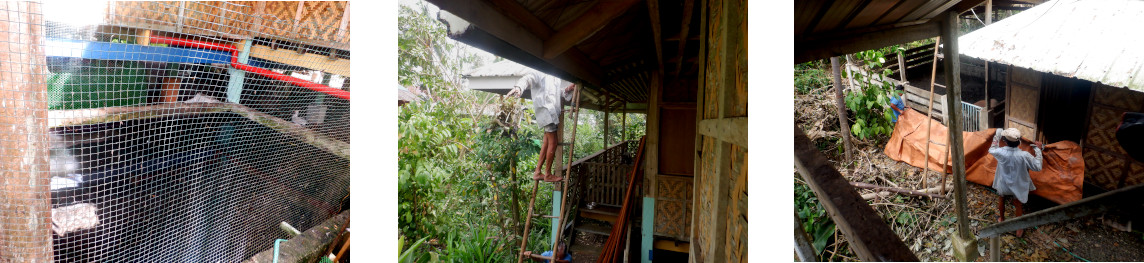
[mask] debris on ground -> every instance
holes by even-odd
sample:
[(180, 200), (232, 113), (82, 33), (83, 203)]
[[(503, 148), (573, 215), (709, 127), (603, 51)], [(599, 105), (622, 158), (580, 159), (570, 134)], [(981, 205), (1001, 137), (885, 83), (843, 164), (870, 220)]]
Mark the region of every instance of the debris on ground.
[[(911, 190), (920, 190), (924, 184), (929, 187), (940, 186), (943, 181), (941, 174), (934, 170), (926, 173), (923, 169), (892, 160), (882, 152), (886, 138), (852, 141), (853, 159), (845, 164), (834, 97), (834, 88), (811, 89), (807, 94), (796, 94), (794, 107), (796, 124), (827, 157), (844, 177), (850, 181)], [(1124, 232), (1104, 224), (1100, 214), (1041, 226), (1023, 231), (1025, 236), (1018, 238), (1012, 233), (1002, 234), (1002, 261), (1144, 261), (1144, 236), (1138, 232)], [(858, 193), (868, 198), (868, 204), (881, 215), (885, 222), (922, 261), (954, 261), (950, 238), (956, 230), (956, 221), (952, 198), (928, 198), (874, 190), (856, 188)], [(967, 183), (968, 212), (973, 233), (998, 221), (997, 194), (989, 187), (973, 183)], [(843, 233), (837, 233), (836, 242), (825, 249), (827, 256), (840, 254), (839, 249), (847, 249)], [(988, 241), (979, 241), (979, 251), (983, 252), (977, 261), (988, 261)], [(952, 177), (944, 178), (948, 188), (942, 195), (952, 197)], [(1024, 213), (1031, 213), (1050, 206), (1039, 207), (1027, 203)], [(1008, 203), (1006, 219), (1015, 217), (1013, 205)], [(846, 261), (858, 260), (854, 258), (839, 257)]]

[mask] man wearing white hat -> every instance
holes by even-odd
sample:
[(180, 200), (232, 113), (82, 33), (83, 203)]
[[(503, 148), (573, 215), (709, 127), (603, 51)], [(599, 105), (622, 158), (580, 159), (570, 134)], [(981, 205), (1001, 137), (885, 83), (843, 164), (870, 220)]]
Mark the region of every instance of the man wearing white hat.
[[(1017, 198), (1012, 202), (1016, 208), (1016, 216), (1022, 216), (1022, 204), (1027, 202), (1029, 192), (1036, 189), (1029, 175), (1029, 170), (1042, 171), (1042, 153), (1043, 145), (1039, 142), (1033, 142), (1035, 156), (1018, 148), (1021, 142), (1021, 136), (1020, 131), (1014, 128), (997, 129), (992, 143), (988, 151), (997, 161), (997, 166), (995, 172), (995, 176), (992, 187), (996, 189), (999, 196), (999, 221), (1004, 221), (1004, 200), (1010, 195)], [(1022, 236), (1022, 230), (1017, 230), (1017, 237)]]

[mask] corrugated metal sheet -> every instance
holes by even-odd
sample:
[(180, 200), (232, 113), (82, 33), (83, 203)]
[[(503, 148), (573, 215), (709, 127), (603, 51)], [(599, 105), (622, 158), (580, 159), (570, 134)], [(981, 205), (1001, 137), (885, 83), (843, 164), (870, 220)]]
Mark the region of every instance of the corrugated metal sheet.
[(481, 67), (472, 71), (465, 75), (468, 77), (520, 77), (524, 75), (524, 73), (531, 69), (510, 60), (505, 60)]
[(1134, 27), (1144, 24), (1144, 1), (1102, 0), (1093, 1), (1053, 0), (1042, 4), (959, 38), (960, 51), (963, 55), (1069, 77), (1073, 77), (1117, 87), (1124, 87), (1144, 92), (1144, 77), (1139, 77), (1144, 66), (1144, 36)]

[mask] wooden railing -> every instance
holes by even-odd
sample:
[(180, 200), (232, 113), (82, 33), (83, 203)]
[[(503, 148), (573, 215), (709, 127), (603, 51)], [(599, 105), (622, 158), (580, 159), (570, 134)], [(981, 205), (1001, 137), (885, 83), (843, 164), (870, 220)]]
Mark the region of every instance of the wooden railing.
[(592, 202), (604, 205), (620, 206), (626, 189), (626, 176), (631, 170), (632, 155), (638, 145), (638, 140), (630, 140), (617, 143), (597, 152), (575, 161), (569, 165), (571, 172), (570, 183), (569, 204), (578, 204)]

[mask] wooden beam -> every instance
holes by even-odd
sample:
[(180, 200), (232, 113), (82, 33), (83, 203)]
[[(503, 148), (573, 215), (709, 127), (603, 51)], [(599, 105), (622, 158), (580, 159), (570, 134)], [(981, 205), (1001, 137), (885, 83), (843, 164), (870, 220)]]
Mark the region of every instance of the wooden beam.
[(715, 138), (720, 141), (725, 141), (736, 145), (747, 150), (747, 132), (748, 124), (747, 117), (733, 117), (731, 118), (707, 119), (699, 121), (697, 132), (702, 135)]
[[(689, 35), (690, 23), (693, 16), (694, 2), (693, 0), (685, 0), (684, 3), (682, 20), (680, 34), (681, 38), (687, 38)], [(676, 67), (672, 75), (677, 79), (679, 74), (681, 71), (685, 53), (685, 48), (687, 41), (678, 41), (678, 62), (676, 63)]]
[(934, 37), (940, 32), (940, 18), (932, 21), (915, 25), (903, 26), (857, 34), (844, 35), (807, 41), (795, 41), (795, 64), (847, 54), (867, 50)]
[[(946, 124), (949, 130), (949, 143), (951, 152), (954, 183), (955, 195), (955, 208), (958, 221), (958, 233), (963, 240), (969, 240), (973, 237), (970, 232), (969, 219), (967, 215), (967, 208), (965, 167), (963, 137), (961, 124), (962, 118), (960, 109), (947, 112), (949, 119)], [(943, 53), (945, 53), (944, 68), (948, 86), (946, 97), (946, 105), (960, 105), (961, 95), (961, 85), (958, 40), (958, 25), (957, 12), (951, 11), (945, 14), (941, 31), (942, 35)]]
[(570, 22), (549, 38), (544, 41), (544, 48), (543, 57), (547, 59), (551, 59), (564, 52), (588, 38), (601, 29), (610, 22), (624, 13), (639, 0), (615, 0), (613, 1), (601, 1), (583, 13), (576, 19)]
[[(494, 7), (483, 1), (461, 1), (427, 0), (450, 14), (464, 20), (472, 25), (460, 34), (466, 34), (470, 31), (480, 31), (484, 34), (491, 36), (536, 59), (561, 70), (593, 86), (603, 86), (604, 75), (600, 67), (585, 56), (578, 52), (567, 52), (551, 59), (544, 59), (542, 55), (544, 47), (542, 39), (531, 33), (519, 23), (501, 13)], [(543, 66), (528, 63), (519, 59), (513, 60), (542, 71)], [(493, 53), (503, 57), (511, 57), (506, 52), (498, 51)], [(559, 74), (548, 73), (554, 76)], [(467, 43), (473, 45), (479, 43)]]
[(300, 54), (292, 50), (276, 49), (266, 46), (256, 45), (251, 47), (249, 56), (289, 65), (302, 67), (339, 75), (349, 77), (351, 73), (350, 66), (351, 64), (349, 59), (342, 59), (340, 58), (331, 60), (329, 57), (312, 53), (306, 53)]
[(676, 252), (685, 253), (689, 253), (689, 248), (690, 242), (681, 242), (670, 240), (665, 240), (661, 239), (655, 241), (653, 247), (657, 249)]
[(662, 42), (661, 28), (659, 12), (660, 8), (659, 7), (658, 0), (647, 0), (649, 18), (651, 27), (653, 34), (653, 40), (657, 62), (658, 73), (661, 78), (664, 74), (664, 66)]
[(4, 17), (0, 22), (0, 52), (0, 71), (0, 106), (0, 126), (4, 127), (0, 135), (0, 245), (0, 261), (39, 262), (49, 262), (53, 260), (52, 208), (50, 192), (49, 151), (46, 81), (47, 64), (44, 48), (45, 40), (41, 4), (32, 2), (0, 2), (0, 9)]
[(1032, 227), (1100, 213), (1120, 208), (1126, 208), (1133, 209), (1139, 206), (1144, 198), (1144, 183), (1104, 193), (1066, 204), (1046, 209), (1007, 220), (981, 229), (978, 239), (990, 238), (1001, 234)]
[(815, 146), (799, 127), (794, 127), (794, 139), (795, 165), (799, 174), (813, 191), (836, 225), (850, 243), (852, 251), (863, 261), (918, 261), (918, 259), (902, 241), (899, 236), (885, 224), (880, 215), (870, 207)]

